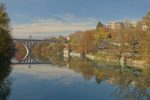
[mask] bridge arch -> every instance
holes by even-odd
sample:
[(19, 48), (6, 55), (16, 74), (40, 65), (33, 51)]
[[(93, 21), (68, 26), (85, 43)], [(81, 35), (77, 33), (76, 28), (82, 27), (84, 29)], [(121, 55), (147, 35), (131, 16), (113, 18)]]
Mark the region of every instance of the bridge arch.
[[(28, 56), (29, 52), (29, 50), (25, 44), (21, 42), (13, 40), (15, 47), (15, 49), (14, 49), (16, 53), (15, 52), (15, 56), (14, 56), (12, 61), (19, 62), (21, 60), (27, 59), (25, 58)], [(22, 52), (22, 50), (23, 50), (23, 51)], [(18, 59), (18, 57), (19, 57), (19, 58)]]
[(21, 43), (25, 48), (26, 50), (26, 54), (23, 58), (19, 63), (15, 63), (18, 64), (44, 64), (48, 63), (48, 64), (51, 62), (41, 62), (38, 60), (34, 58), (33, 58), (32, 54), (32, 50), (33, 46), (34, 46), (39, 42), (47, 42), (51, 44), (53, 44), (54, 42), (54, 44), (59, 42), (61, 41), (53, 40), (41, 40), (27, 39), (13, 39), (13, 41)]
[(26, 55), (21, 59), (23, 60), (27, 59), (26, 58), (29, 54), (29, 50), (27, 46), (23, 43), (21, 43), (17, 41), (16, 40), (16, 44), (17, 42), (24, 46), (26, 51)]

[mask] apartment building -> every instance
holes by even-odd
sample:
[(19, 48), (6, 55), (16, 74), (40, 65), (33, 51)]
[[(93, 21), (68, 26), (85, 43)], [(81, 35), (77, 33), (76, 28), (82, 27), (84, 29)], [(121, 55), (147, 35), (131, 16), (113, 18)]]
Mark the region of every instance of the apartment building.
[(137, 26), (138, 21), (134, 21), (126, 20), (125, 21), (121, 21), (111, 22), (108, 23), (108, 28), (112, 30), (119, 30), (124, 28), (135, 27)]

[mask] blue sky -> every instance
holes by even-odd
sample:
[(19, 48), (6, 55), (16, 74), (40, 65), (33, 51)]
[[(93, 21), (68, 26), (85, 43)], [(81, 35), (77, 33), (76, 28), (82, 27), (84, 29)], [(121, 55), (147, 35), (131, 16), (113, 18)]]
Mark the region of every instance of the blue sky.
[[(76, 30), (84, 30), (91, 29), (95, 27), (97, 22), (101, 21), (106, 24), (110, 21), (122, 20), (127, 19), (136, 20), (142, 18), (150, 9), (150, 0), (0, 0), (0, 2), (6, 4), (7, 10), (11, 19), (11, 22), (14, 29), (14, 33), (18, 34), (25, 33), (34, 33), (32, 34), (39, 33), (67, 33), (72, 32)], [(39, 27), (42, 26), (42, 28)]]

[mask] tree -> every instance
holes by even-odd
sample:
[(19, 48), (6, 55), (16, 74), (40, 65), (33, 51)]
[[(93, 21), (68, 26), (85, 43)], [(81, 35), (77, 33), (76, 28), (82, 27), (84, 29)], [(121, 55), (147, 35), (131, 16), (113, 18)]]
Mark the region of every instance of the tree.
[(93, 42), (94, 38), (93, 31), (85, 31), (87, 32), (83, 32), (83, 35), (82, 33), (81, 38), (79, 44), (79, 51), (81, 54), (85, 54), (93, 51)]
[(144, 59), (146, 59), (146, 60), (149, 66), (150, 62), (150, 59), (149, 61), (150, 57), (150, 10), (145, 17), (144, 15), (142, 22), (144, 22), (144, 23), (147, 27), (146, 31), (145, 29), (142, 35), (142, 38), (141, 41), (142, 39), (141, 44), (141, 53)]
[(81, 37), (83, 33), (82, 31), (78, 31), (74, 32), (74, 33), (70, 35), (70, 46), (71, 50), (78, 52), (79, 52), (79, 46), (81, 38)]
[(149, 11), (146, 16), (143, 17), (143, 21), (145, 25), (148, 25), (146, 26), (150, 27), (150, 11)]
[(0, 4), (0, 60), (9, 59), (12, 57), (12, 48), (14, 48), (14, 47), (10, 34), (11, 30), (10, 25), (10, 20), (6, 11), (5, 5), (4, 4)]
[(96, 27), (96, 30), (100, 30), (98, 29), (105, 26), (100, 22), (99, 21)]
[(93, 29), (94, 39), (93, 43), (95, 47), (95, 51), (97, 51), (99, 46), (103, 44), (102, 43), (101, 41), (103, 40), (107, 40), (109, 37), (110, 33), (106, 27), (101, 23), (99, 22), (97, 25), (96, 30), (94, 30)]
[(125, 36), (121, 38), (125, 40), (126, 47), (127, 46), (126, 50), (131, 53), (132, 57), (136, 57), (135, 56), (137, 52), (138, 51), (139, 51), (140, 44), (141, 40), (142, 33), (143, 33), (140, 27), (139, 26), (135, 27), (131, 27), (127, 29), (124, 29), (125, 35)]
[(150, 57), (150, 29), (148, 29), (145, 33), (144, 31), (143, 37), (141, 43), (141, 53), (143, 58), (147, 60), (148, 64), (150, 64), (150, 59), (149, 61)]

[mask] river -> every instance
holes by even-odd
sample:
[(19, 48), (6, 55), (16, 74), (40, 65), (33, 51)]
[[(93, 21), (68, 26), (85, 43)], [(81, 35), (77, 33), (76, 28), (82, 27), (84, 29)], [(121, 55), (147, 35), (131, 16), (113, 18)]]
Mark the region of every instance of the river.
[(26, 65), (10, 65), (9, 68), (1, 69), (0, 76), (0, 100), (150, 100), (150, 84), (149, 75), (150, 71), (143, 71), (128, 66), (123, 68), (118, 65), (114, 64), (107, 64), (103, 62), (97, 62), (84, 58), (73, 57), (69, 58), (56, 57), (56, 58), (52, 60), (52, 64), (48, 64)]

